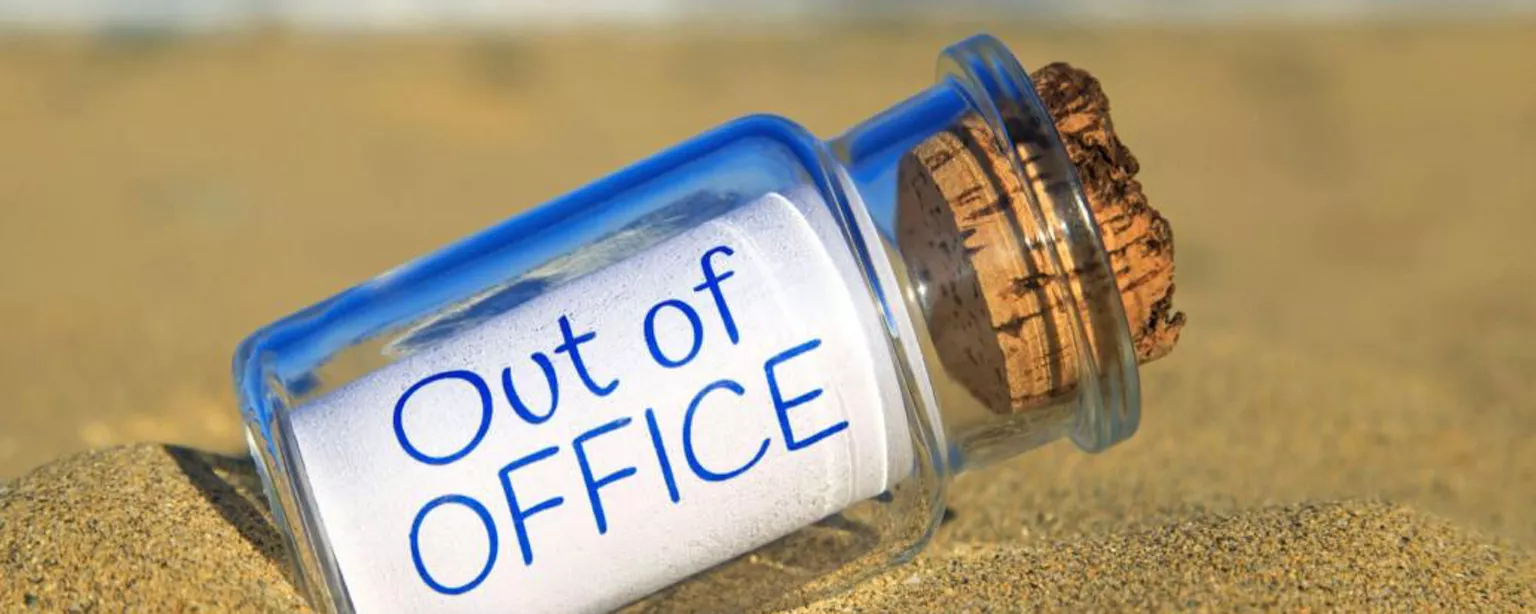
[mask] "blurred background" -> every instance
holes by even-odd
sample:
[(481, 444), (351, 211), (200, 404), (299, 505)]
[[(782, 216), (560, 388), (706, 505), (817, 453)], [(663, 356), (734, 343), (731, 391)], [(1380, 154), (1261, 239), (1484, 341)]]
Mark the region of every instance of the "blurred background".
[[(976, 30), (998, 34), (1029, 68), (1062, 59), (1094, 72), (1107, 88), (1121, 136), (1142, 161), (1145, 190), (1177, 232), (1178, 298), (1191, 321), (1174, 355), (1144, 369), (1144, 430), (1131, 442), (1097, 458), (1056, 445), (955, 491), (956, 518), (940, 539), (1033, 539), (1194, 506), (1209, 509), (1316, 498), (1385, 497), (1413, 504), (1532, 546), (1536, 538), (1536, 272), (1536, 3), (1528, 0), (1083, 1), (841, 1), (235, 0), (0, 0), (0, 439), (0, 482), (64, 454), (121, 443), (156, 440), (244, 454), (228, 366), (236, 342), (259, 326), (718, 123), (752, 111), (784, 114), (828, 137), (930, 83), (937, 51)], [(987, 516), (1031, 510), (1005, 523)], [(967, 505), (1000, 498), (1017, 505)]]

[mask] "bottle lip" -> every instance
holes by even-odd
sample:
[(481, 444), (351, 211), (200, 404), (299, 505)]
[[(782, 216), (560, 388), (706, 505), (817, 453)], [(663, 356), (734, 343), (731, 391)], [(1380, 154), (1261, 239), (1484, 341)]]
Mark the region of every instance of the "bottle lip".
[[(1044, 250), (1053, 281), (1048, 291), (1059, 300), (1077, 303), (1080, 309), (1069, 310), (1074, 342), (1093, 351), (1079, 351), (1078, 408), (1069, 435), (1079, 448), (1093, 453), (1132, 436), (1140, 423), (1140, 398), (1137, 362), (1123, 303), (1102, 237), (1090, 211), (1084, 189), (1052, 119), (1026, 71), (1002, 43), (990, 35), (980, 34), (951, 45), (940, 54), (937, 79), (954, 81), (990, 129), (1013, 171), (1027, 188), (1022, 210), (1032, 217), (1032, 228), (1049, 229), (1055, 237), (1031, 236), (1015, 223), (1019, 244), (1052, 244), (1056, 250)], [(1015, 147), (1027, 147), (1031, 152), (1031, 163), (1041, 171), (1028, 175)], [(1066, 271), (1074, 272), (1081, 287), (1077, 294), (1071, 289)]]

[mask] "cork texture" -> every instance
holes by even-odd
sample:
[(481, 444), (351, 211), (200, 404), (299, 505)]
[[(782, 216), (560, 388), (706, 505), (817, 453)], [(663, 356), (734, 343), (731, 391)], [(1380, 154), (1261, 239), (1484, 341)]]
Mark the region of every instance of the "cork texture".
[(1162, 357), (1174, 348), (1186, 319), (1183, 313), (1174, 310), (1174, 242), (1170, 223), (1150, 205), (1137, 177), (1139, 162), (1114, 131), (1108, 98), (1097, 80), (1087, 72), (1064, 63), (1053, 63), (1032, 74), (1035, 87), (1051, 114), (1069, 156), (1076, 169), (1114, 270), (1139, 361), (1147, 362)]
[[(1017, 413), (1048, 405), (1074, 392), (1080, 364), (1073, 310), (1082, 308), (1086, 273), (1066, 262), (1065, 279), (1054, 279), (1050, 235), (1027, 211), (1027, 187), (983, 121), (971, 116), (954, 129), (928, 138), (904, 158), (899, 169), (899, 239), (907, 267), (924, 289), (931, 333), (943, 367), (985, 405), (998, 413)], [(1081, 180), (1094, 219), (1103, 238), (1139, 361), (1149, 361), (1167, 354), (1176, 342), (1185, 317), (1173, 309), (1173, 236), (1167, 220), (1151, 208), (1135, 176), (1139, 163), (1114, 133), (1107, 97), (1089, 73), (1061, 64), (1053, 64), (1032, 75)], [(1038, 177), (1045, 171), (1021, 150), (1024, 177)], [(1045, 205), (1046, 225), (1055, 228), (1054, 207)], [(1095, 343), (1090, 330), (1084, 329), (1086, 343)], [(1086, 322), (1086, 311), (1076, 315)]]

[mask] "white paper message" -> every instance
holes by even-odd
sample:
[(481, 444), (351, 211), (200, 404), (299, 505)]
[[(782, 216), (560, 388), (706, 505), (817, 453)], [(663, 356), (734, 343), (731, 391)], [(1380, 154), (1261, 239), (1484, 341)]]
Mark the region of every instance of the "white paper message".
[(608, 611), (881, 493), (911, 472), (913, 460), (905, 413), (881, 323), (829, 211), (809, 191), (786, 196), (770, 194), (612, 265), (566, 283), (504, 313), (294, 410), (292, 428), (325, 531), (354, 606), (361, 612)]

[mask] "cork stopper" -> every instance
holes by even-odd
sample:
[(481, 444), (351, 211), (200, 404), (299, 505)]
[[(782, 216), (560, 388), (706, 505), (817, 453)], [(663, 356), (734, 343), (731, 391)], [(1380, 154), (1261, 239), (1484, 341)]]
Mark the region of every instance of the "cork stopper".
[[(898, 232), (908, 270), (923, 285), (930, 332), (944, 368), (994, 413), (1021, 413), (1056, 403), (1075, 391), (1080, 357), (1073, 339), (1073, 310), (1082, 309), (1084, 289), (1096, 286), (1068, 262), (1064, 280), (1049, 263), (1054, 245), (1035, 238), (1049, 236), (1027, 212), (1028, 190), (982, 119), (973, 117), (924, 141), (902, 160), (899, 170)], [(1091, 214), (1100, 232), (1128, 322), (1138, 362), (1164, 357), (1176, 343), (1185, 317), (1173, 309), (1173, 238), (1169, 222), (1150, 206), (1135, 175), (1140, 165), (1114, 132), (1107, 99), (1097, 80), (1086, 72), (1058, 62), (1032, 74), (1036, 90), (1048, 108), (1085, 191)], [(1038, 179), (1045, 170), (1020, 146), (1025, 176)], [(1045, 206), (1047, 227), (1057, 226), (1053, 207)]]

